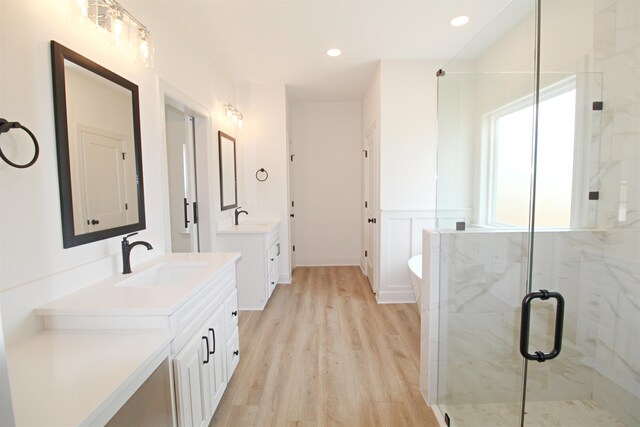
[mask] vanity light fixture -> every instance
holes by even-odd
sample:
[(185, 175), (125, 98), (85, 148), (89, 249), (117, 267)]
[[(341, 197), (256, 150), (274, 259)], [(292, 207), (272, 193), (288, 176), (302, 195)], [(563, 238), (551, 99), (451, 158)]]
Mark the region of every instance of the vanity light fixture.
[(328, 49), (326, 53), (328, 56), (335, 57), (340, 56), (342, 52), (341, 51), (340, 49), (334, 48), (330, 48), (332, 49)]
[(102, 28), (110, 33), (116, 46), (125, 50), (135, 49), (142, 63), (147, 67), (154, 67), (153, 56), (154, 51), (151, 36), (149, 30), (138, 20), (115, 0), (75, 0), (80, 10), (80, 15), (89, 19), (95, 24), (96, 28)]
[(460, 15), (455, 17), (450, 20), (450, 25), (454, 27), (458, 27), (466, 25), (469, 21), (470, 20), (469, 16), (464, 15)]
[(225, 108), (225, 113), (226, 117), (231, 118), (233, 122), (237, 124), (240, 127), (242, 127), (243, 119), (243, 114), (232, 105), (231, 104), (227, 104), (223, 107)]

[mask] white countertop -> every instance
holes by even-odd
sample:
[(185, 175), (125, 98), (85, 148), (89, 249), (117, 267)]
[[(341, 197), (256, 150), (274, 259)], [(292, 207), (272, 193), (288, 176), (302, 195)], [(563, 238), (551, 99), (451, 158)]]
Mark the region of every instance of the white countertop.
[[(178, 253), (162, 255), (133, 268), (133, 273), (129, 275), (118, 274), (88, 286), (78, 291), (39, 307), (34, 311), (40, 315), (171, 315), (203, 286), (217, 276), (226, 267), (236, 262), (240, 257), (240, 253), (234, 252), (227, 253)], [(158, 264), (167, 262), (188, 262), (207, 263), (208, 265), (196, 274), (178, 283), (152, 286), (115, 286), (120, 282), (152, 268)]]
[(265, 234), (270, 232), (276, 227), (280, 224), (280, 221), (266, 221), (264, 222), (259, 222), (251, 223), (253, 222), (242, 223), (239, 225), (235, 225), (219, 230), (218, 229), (218, 234)]
[(52, 426), (101, 425), (107, 422), (119, 405), (118, 401), (128, 397), (160, 363), (169, 354), (167, 348), (173, 337), (171, 331), (46, 331), (38, 334), (9, 348), (7, 354), (11, 391), (17, 426)]

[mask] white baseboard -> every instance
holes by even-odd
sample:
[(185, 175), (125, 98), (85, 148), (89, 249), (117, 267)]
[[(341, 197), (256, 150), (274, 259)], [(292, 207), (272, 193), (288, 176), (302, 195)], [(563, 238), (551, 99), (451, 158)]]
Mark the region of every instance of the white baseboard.
[(349, 259), (304, 259), (296, 258), (296, 266), (299, 267), (327, 266), (359, 266), (361, 261), (357, 258)]
[(415, 296), (412, 289), (404, 291), (397, 291), (379, 290), (376, 297), (378, 304), (386, 304), (409, 303), (415, 303)]

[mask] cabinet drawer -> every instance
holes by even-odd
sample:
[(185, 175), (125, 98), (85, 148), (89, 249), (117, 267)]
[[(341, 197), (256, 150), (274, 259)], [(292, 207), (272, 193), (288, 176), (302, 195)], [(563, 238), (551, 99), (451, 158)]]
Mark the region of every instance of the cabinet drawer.
[(226, 328), (226, 336), (231, 337), (238, 327), (238, 310), (237, 291), (235, 288), (232, 293), (227, 297), (224, 304)]
[(232, 375), (239, 361), (240, 356), (239, 353), (240, 349), (239, 344), (239, 335), (237, 329), (236, 329), (231, 337), (227, 341), (227, 381), (230, 381)]

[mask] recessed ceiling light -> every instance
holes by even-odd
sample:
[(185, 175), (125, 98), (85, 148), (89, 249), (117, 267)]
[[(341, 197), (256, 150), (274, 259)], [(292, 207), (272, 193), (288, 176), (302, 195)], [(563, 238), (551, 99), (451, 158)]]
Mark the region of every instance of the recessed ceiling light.
[(333, 48), (326, 51), (327, 55), (332, 57), (336, 57), (342, 54), (341, 50), (336, 48)]
[(468, 23), (470, 19), (469, 17), (464, 15), (460, 15), (455, 17), (450, 20), (450, 25), (454, 27), (459, 27), (464, 25)]

